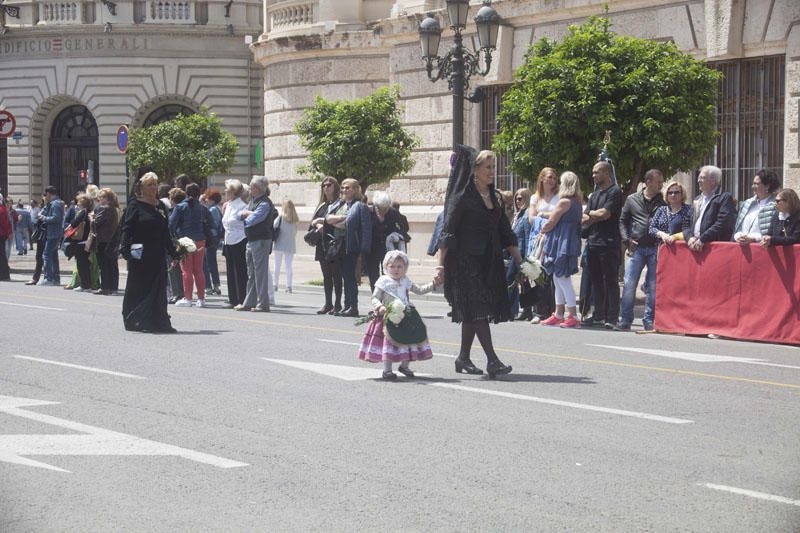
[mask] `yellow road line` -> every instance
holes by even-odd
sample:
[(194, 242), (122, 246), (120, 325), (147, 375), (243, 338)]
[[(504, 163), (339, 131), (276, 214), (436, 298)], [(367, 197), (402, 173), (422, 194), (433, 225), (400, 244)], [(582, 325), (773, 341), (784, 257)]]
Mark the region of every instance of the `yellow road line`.
[[(688, 376), (741, 382), (800, 390), (800, 384), (787, 383), (708, 373), (614, 361), (573, 356), (521, 350), (509, 348), (494, 348), (499, 352), (541, 357), (587, 363), (622, 367)], [(342, 334), (363, 335), (363, 332), (346, 329), (299, 324), (252, 318), (245, 318), (241, 316), (215, 316), (214, 319), (307, 330)], [(26, 295), (26, 298), (53, 301), (63, 301), (76, 302), (71, 298), (38, 296), (34, 295)], [(170, 309), (170, 314), (198, 318), (197, 314), (193, 312), (181, 311)], [(433, 344), (459, 347), (459, 343), (447, 341), (429, 340)], [(88, 302), (93, 305), (120, 309), (121, 305), (106, 304), (98, 302)], [(17, 296), (14, 294), (0, 292), (0, 295)]]

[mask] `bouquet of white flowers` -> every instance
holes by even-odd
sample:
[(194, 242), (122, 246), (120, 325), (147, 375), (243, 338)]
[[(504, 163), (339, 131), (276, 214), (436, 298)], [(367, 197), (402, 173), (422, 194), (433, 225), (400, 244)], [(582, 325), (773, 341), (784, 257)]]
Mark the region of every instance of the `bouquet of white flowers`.
[(399, 299), (395, 299), (386, 306), (385, 320), (391, 321), (394, 325), (399, 325), (403, 319), (405, 315), (405, 306)]
[[(404, 319), (406, 306), (400, 301), (395, 299), (387, 305), (383, 318), (384, 321), (390, 321), (394, 324), (397, 325)], [(361, 325), (370, 322), (377, 317), (375, 311), (371, 311), (365, 316), (360, 317), (355, 321), (355, 325)]]
[(520, 270), (532, 287), (542, 283), (544, 271), (541, 263), (537, 258), (529, 257), (524, 259), (520, 266)]
[(183, 237), (178, 239), (176, 243), (176, 249), (178, 253), (180, 260), (188, 253), (192, 253), (197, 251), (197, 247), (195, 242), (191, 239), (187, 237)]

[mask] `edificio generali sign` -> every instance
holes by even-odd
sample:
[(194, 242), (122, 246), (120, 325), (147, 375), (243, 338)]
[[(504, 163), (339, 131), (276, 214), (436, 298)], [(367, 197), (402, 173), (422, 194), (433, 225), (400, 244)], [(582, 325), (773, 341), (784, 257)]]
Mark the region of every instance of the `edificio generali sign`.
[(141, 50), (150, 48), (148, 39), (141, 37), (107, 37), (90, 38), (82, 37), (15, 40), (0, 42), (0, 55), (54, 54), (61, 54), (80, 51), (104, 51), (108, 50), (117, 51)]

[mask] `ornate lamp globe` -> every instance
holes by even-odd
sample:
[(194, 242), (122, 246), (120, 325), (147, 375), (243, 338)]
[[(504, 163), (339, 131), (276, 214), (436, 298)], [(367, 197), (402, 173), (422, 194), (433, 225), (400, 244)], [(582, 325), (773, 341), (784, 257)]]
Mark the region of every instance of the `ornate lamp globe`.
[(466, 27), (469, 7), (469, 0), (446, 0), (446, 6), (451, 28), (458, 28), (462, 29)]
[(490, 1), (486, 0), (483, 5), (474, 18), (476, 24), (479, 41), (481, 49), (492, 49), (496, 48), (499, 29), (501, 19), (498, 13), (491, 5)]
[(432, 13), (428, 13), (427, 16), (419, 26), (419, 33), (423, 59), (430, 59), (435, 58), (438, 54), (438, 50), (441, 38), (442, 29), (439, 23)]

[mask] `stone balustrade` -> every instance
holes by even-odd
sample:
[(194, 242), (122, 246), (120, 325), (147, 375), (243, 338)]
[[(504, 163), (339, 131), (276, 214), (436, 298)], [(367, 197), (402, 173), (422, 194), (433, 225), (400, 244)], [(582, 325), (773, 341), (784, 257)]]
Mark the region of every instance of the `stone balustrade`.
[(82, 20), (82, 10), (83, 4), (75, 2), (47, 2), (39, 5), (40, 18), (40, 22), (48, 24), (79, 24)]
[(285, 0), (268, 7), (268, 18), (271, 32), (284, 32), (307, 27), (317, 22), (318, 2), (305, 0)]
[(147, 22), (166, 23), (174, 24), (177, 23), (185, 23), (189, 24), (194, 23), (193, 7), (193, 3), (186, 1), (164, 0), (154, 0), (149, 3), (149, 6)]

